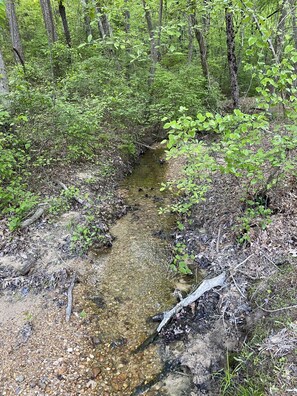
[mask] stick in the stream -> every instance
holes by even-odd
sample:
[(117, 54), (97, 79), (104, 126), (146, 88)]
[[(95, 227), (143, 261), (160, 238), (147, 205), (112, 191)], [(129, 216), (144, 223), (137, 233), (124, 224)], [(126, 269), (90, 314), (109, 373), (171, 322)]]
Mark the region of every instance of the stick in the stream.
[(67, 296), (68, 294), (68, 303), (66, 309), (66, 322), (69, 322), (72, 310), (73, 298), (73, 290), (75, 282), (76, 276), (74, 275), (71, 282), (70, 287), (69, 285)]
[(226, 276), (225, 272), (216, 277), (211, 279), (204, 280), (200, 286), (196, 290), (181, 301), (172, 309), (164, 313), (164, 317), (157, 329), (158, 334), (162, 329), (169, 321), (174, 315), (181, 311), (182, 308), (186, 307), (194, 302), (199, 298), (206, 292), (214, 288), (219, 286), (223, 286)]

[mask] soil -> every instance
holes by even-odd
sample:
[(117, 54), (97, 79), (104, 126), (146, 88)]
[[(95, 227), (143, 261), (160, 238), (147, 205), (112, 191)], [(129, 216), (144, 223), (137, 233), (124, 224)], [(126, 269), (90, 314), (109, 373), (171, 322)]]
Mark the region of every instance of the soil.
[[(3, 223), (1, 228), (0, 279), (0, 313), (1, 331), (0, 350), (1, 358), (0, 395), (18, 395), (97, 395), (99, 382), (101, 395), (126, 395), (130, 378), (119, 373), (114, 378), (112, 394), (109, 382), (105, 380), (97, 361), (96, 354), (102, 342), (97, 326), (97, 318), (86, 301), (88, 296), (86, 289), (94, 287), (100, 278), (103, 268), (95, 266), (93, 255), (79, 255), (80, 252), (71, 250), (70, 236), (73, 225), (84, 221), (87, 209), (76, 202), (72, 202), (71, 209), (57, 218), (46, 215), (27, 229), (11, 235)], [(192, 268), (197, 277), (189, 279), (182, 277), (176, 281), (176, 286), (184, 293), (196, 285), (202, 277), (212, 277), (224, 271), (229, 275), (226, 284), (222, 289), (208, 292), (194, 304), (183, 311), (162, 331), (157, 343), (164, 366), (163, 370), (158, 366), (149, 386), (139, 378), (139, 387), (128, 394), (168, 395), (173, 396), (220, 395), (217, 372), (224, 368), (227, 352), (239, 352), (243, 341), (249, 337), (258, 322), (269, 315), (270, 306), (266, 295), (259, 292), (282, 267), (289, 265), (296, 268), (297, 246), (296, 232), (297, 196), (295, 180), (288, 180), (270, 195), (271, 208), (275, 209), (271, 222), (265, 231), (255, 227), (252, 231), (251, 244), (239, 247), (233, 227), (242, 207), (238, 192), (239, 186), (226, 176), (215, 179), (207, 200), (196, 207), (185, 230), (174, 232), (175, 241), (184, 241), (195, 257)], [(102, 249), (110, 249), (112, 242), (109, 230), (110, 224), (127, 212), (123, 197), (116, 194), (117, 178), (112, 180), (108, 188), (96, 179), (96, 168), (79, 167), (60, 180), (67, 185), (78, 185), (83, 193), (89, 192), (96, 207), (97, 222), (106, 237)], [(76, 275), (73, 311), (70, 322), (66, 322), (65, 313), (68, 300), (67, 292), (74, 274)], [(170, 169), (170, 177), (178, 177), (181, 165), (174, 163)], [(105, 306), (106, 301), (99, 296), (93, 301), (100, 309)], [(267, 352), (276, 341), (267, 339), (263, 346)], [(114, 349), (126, 344), (125, 338), (115, 340)], [(290, 377), (287, 387), (296, 387), (296, 378)], [(157, 236), (168, 240), (171, 236), (161, 231)], [(141, 357), (136, 360), (135, 367), (141, 367)], [(156, 347), (148, 350), (147, 354), (155, 353)], [(97, 184), (85, 182), (95, 178)], [(114, 370), (113, 365), (104, 369)], [(251, 288), (254, 292), (251, 298)]]

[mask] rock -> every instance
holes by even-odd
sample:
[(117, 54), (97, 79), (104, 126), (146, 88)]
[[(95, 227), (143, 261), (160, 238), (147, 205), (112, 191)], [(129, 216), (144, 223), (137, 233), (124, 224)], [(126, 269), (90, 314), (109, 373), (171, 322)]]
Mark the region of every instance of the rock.
[(25, 378), (24, 377), (23, 375), (20, 375), (15, 377), (16, 382), (20, 382), (19, 383), (23, 382)]

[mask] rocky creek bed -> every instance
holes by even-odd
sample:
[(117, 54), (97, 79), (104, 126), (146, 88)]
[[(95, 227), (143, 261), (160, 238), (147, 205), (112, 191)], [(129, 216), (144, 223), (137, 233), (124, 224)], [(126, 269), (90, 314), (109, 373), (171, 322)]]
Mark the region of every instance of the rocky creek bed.
[[(280, 191), (270, 199), (282, 198), (282, 210), (277, 212), (266, 231), (255, 234), (249, 247), (238, 247), (232, 228), (241, 206), (237, 199), (236, 188), (222, 178), (215, 180), (209, 199), (195, 209), (191, 219), (182, 232), (174, 229), (174, 217), (158, 215), (158, 209), (171, 199), (158, 191), (161, 183), (167, 179), (179, 177), (180, 163), (164, 163), (162, 150), (155, 149), (147, 152), (130, 177), (121, 183), (119, 189), (100, 192), (100, 204), (97, 211), (99, 228), (106, 237), (106, 246), (81, 257), (71, 249), (71, 227), (83, 221), (82, 207), (75, 201), (72, 208), (53, 222), (46, 215), (29, 228), (13, 236), (3, 233), (0, 262), (0, 311), (1, 333), (0, 348), (1, 356), (0, 395), (172, 395), (221, 395), (220, 384), (228, 352), (237, 353), (257, 324), (271, 315), (266, 293), (260, 293), (261, 287), (284, 266), (290, 266), (296, 271), (296, 239), (296, 195), (293, 188), (285, 194)], [(178, 289), (183, 293), (191, 292), (204, 277), (210, 278), (222, 272), (227, 271), (227, 280), (224, 287), (207, 292), (195, 303), (180, 312), (152, 343), (138, 353), (134, 353), (138, 346), (155, 331), (157, 325), (149, 320), (155, 314), (171, 308), (176, 302), (173, 292)], [(195, 278), (173, 277), (168, 267), (171, 260), (171, 246), (176, 241), (183, 241), (195, 258), (192, 266)], [(95, 188), (94, 169), (77, 171), (71, 180), (87, 190)], [(73, 293), (74, 300), (70, 322), (65, 321), (67, 294), (74, 273), (76, 277)], [(294, 379), (291, 362), (289, 370), (292, 385)], [(254, 300), (248, 295), (254, 286)], [(115, 218), (119, 218), (109, 230), (109, 225)]]

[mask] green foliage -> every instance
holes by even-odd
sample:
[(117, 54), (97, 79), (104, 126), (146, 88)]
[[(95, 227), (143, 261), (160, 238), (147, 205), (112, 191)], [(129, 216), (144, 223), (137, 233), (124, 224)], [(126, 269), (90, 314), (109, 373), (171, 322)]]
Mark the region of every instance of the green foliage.
[(177, 243), (174, 248), (174, 252), (173, 253), (174, 255), (173, 260), (171, 264), (171, 269), (182, 274), (191, 274), (192, 272), (189, 268), (190, 260), (194, 260), (194, 256), (188, 254), (186, 245), (182, 243)]

